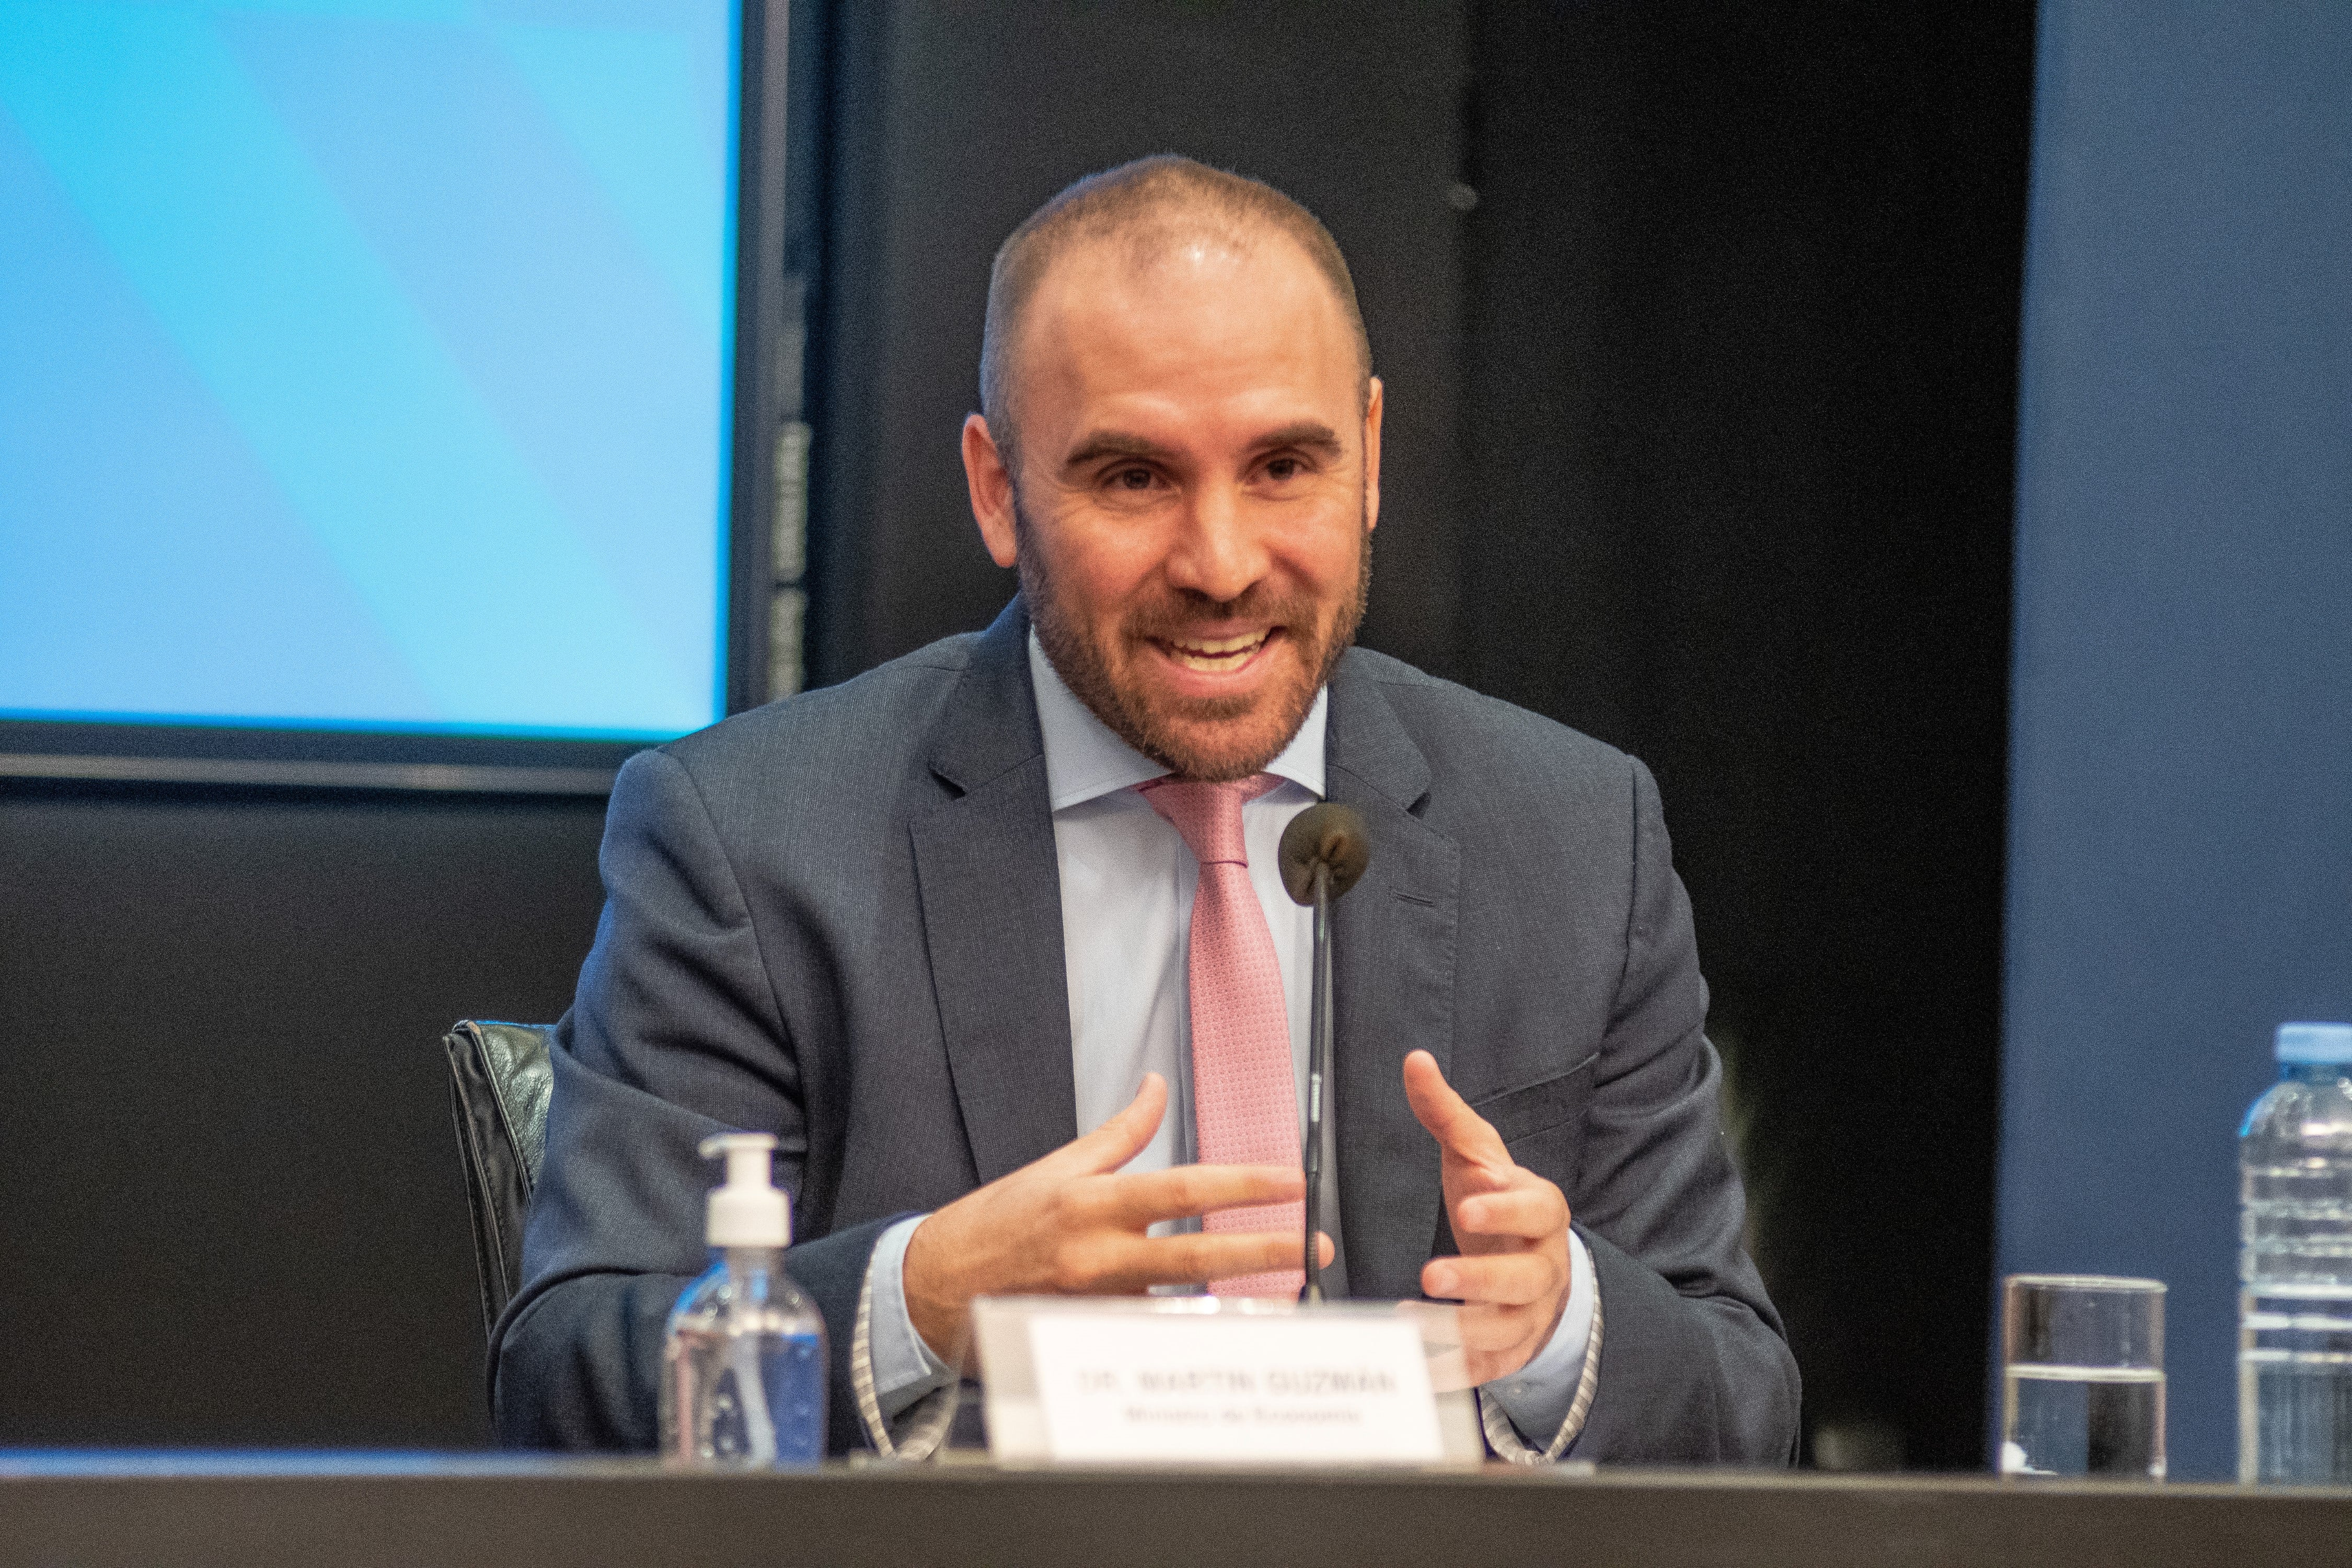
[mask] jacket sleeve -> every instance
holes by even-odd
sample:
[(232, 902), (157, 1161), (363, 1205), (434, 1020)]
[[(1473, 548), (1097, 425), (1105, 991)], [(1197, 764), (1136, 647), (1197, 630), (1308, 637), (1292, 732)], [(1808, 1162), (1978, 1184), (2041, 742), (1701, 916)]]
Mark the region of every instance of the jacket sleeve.
[[(630, 758), (616, 780), (599, 861), (607, 900), (573, 1005), (557, 1027), (545, 1159), (525, 1225), (521, 1286), (492, 1333), (490, 1371), (495, 1426), (504, 1445), (544, 1448), (652, 1449), (656, 1443), (661, 1354), (667, 1315), (681, 1289), (705, 1268), (703, 1202), (711, 1176), (697, 1148), (710, 1132), (740, 1129), (775, 1132), (777, 1182), (798, 1195), (808, 1144), (801, 1077), (740, 888), (691, 775), (674, 757), (656, 750)], [(883, 1219), (800, 1243), (786, 1253), (785, 1268), (824, 1313), (831, 1364), (829, 1432), (836, 1453), (860, 1437), (847, 1366), (856, 1300)]]
[(1703, 1032), (1708, 1000), (1698, 965), (1689, 900), (1674, 869), (1656, 788), (1647, 770), (1633, 763), (1633, 858), (1625, 962), (1600, 1058), (1579, 1173), (1569, 1197), (1591, 1246), (1606, 1321), (1594, 1400), (1576, 1451), (1580, 1458), (1623, 1462), (1789, 1464), (1796, 1457), (1800, 1377), (1778, 1315), (1744, 1247), (1745, 1199), (1720, 1127), (1720, 1063)]

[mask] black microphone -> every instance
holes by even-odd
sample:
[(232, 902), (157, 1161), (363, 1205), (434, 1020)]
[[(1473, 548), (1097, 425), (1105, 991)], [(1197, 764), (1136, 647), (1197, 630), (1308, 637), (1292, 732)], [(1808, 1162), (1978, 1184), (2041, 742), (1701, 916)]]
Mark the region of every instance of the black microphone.
[(1277, 860), (1285, 888), (1296, 902), (1314, 908), (1313, 969), (1307, 1125), (1304, 1144), (1305, 1205), (1305, 1282), (1298, 1300), (1307, 1305), (1324, 1301), (1318, 1237), (1322, 1228), (1322, 1157), (1328, 1081), (1331, 1069), (1333, 1026), (1331, 1002), (1330, 904), (1357, 885), (1370, 863), (1369, 831), (1360, 815), (1344, 805), (1325, 802), (1298, 814), (1286, 826), (1280, 842)]

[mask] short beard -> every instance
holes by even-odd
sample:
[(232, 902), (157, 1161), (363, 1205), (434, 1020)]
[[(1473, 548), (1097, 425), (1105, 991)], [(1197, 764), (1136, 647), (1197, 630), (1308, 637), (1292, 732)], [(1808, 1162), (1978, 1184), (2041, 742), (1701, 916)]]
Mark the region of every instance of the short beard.
[[(1020, 588), (1042, 647), (1061, 679), (1100, 721), (1129, 745), (1184, 780), (1223, 783), (1254, 776), (1290, 744), (1355, 637), (1368, 601), (1371, 565), (1369, 533), (1360, 535), (1360, 567), (1352, 592), (1312, 632), (1315, 641), (1300, 650), (1312, 678), (1254, 699), (1231, 698), (1185, 703), (1180, 718), (1118, 682), (1110, 650), (1098, 647), (1059, 599), (1042, 563), (1016, 491), (1013, 500)], [(1313, 605), (1268, 601), (1253, 591), (1223, 605), (1194, 595), (1177, 605), (1129, 610), (1118, 631), (1132, 648), (1163, 627), (1173, 630), (1189, 611), (1215, 616), (1280, 621), (1289, 637), (1300, 637), (1312, 623)], [(1270, 732), (1245, 722), (1265, 703), (1272, 703), (1276, 722)], [(1192, 731), (1204, 724), (1228, 743), (1204, 742)], [(1244, 731), (1257, 731), (1254, 742)]]

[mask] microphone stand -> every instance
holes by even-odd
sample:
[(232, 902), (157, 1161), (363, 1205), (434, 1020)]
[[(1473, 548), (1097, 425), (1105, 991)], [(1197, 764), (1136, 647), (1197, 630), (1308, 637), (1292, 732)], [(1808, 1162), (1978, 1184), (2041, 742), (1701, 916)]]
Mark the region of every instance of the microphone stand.
[(1311, 996), (1307, 1127), (1304, 1151), (1305, 1205), (1304, 1283), (1298, 1300), (1304, 1305), (1320, 1305), (1325, 1301), (1318, 1239), (1322, 1227), (1323, 1153), (1327, 1083), (1332, 1058), (1332, 1037), (1329, 866), (1319, 860), (1313, 867), (1313, 973)]
[(1369, 832), (1361, 816), (1349, 806), (1327, 800), (1297, 815), (1283, 831), (1279, 857), (1283, 884), (1293, 901), (1313, 909), (1313, 962), (1307, 1086), (1307, 1121), (1303, 1149), (1305, 1251), (1300, 1303), (1316, 1306), (1325, 1300), (1318, 1237), (1325, 1229), (1325, 1133), (1329, 1112), (1334, 1031), (1331, 903), (1354, 887), (1366, 871), (1370, 857)]

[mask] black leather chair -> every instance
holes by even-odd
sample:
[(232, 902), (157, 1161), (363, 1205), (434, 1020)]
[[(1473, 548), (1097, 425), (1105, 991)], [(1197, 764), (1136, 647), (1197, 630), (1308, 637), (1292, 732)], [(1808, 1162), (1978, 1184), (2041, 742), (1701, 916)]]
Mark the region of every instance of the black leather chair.
[(518, 1287), (525, 1211), (542, 1162), (551, 1080), (548, 1047), (553, 1026), (466, 1020), (459, 1022), (443, 1040), (451, 1075), (452, 1107), (467, 1185), (486, 1345), (492, 1327)]

